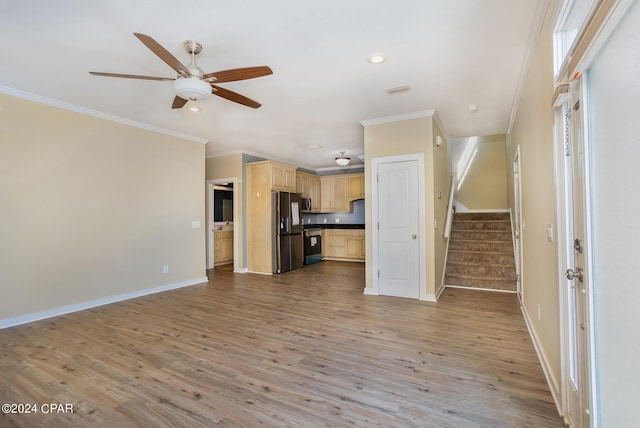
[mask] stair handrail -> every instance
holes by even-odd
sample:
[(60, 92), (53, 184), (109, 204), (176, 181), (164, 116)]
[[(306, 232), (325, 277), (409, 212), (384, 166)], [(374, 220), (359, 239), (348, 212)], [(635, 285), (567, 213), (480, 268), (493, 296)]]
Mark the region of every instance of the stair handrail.
[(451, 186), (449, 194), (449, 200), (447, 210), (447, 215), (446, 224), (444, 232), (444, 238), (449, 238), (451, 230), (453, 218), (453, 214), (455, 213), (455, 208), (453, 204), (455, 193), (455, 174), (451, 178)]

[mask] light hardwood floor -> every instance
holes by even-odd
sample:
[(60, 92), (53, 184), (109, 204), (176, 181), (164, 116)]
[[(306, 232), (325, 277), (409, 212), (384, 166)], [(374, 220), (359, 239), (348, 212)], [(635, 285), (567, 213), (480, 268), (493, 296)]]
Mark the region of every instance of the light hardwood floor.
[(443, 427), (562, 427), (514, 295), (448, 288), (436, 304), (404, 299), (363, 295), (364, 264), (326, 261), (283, 275), (232, 274), (228, 267), (215, 268), (208, 283), (127, 301), (0, 331), (0, 403), (72, 403), (74, 414), (0, 414), (0, 427), (160, 427), (265, 426), (284, 427), (348, 426)]

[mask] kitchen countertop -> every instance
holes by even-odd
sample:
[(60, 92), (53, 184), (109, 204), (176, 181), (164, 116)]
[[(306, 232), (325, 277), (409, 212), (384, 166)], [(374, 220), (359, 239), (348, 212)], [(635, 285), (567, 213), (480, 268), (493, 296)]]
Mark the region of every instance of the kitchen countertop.
[(305, 229), (365, 229), (365, 224), (355, 224), (333, 223), (321, 223), (319, 224), (304, 224), (303, 227)]

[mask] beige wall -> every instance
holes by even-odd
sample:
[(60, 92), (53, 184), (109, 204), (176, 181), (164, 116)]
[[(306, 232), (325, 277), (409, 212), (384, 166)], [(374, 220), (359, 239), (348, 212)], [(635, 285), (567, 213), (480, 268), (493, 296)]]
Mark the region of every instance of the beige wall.
[(433, 175), (433, 205), (435, 226), (433, 246), (434, 262), (434, 292), (437, 297), (443, 284), (447, 246), (447, 240), (443, 238), (446, 225), (447, 215), (447, 207), (449, 200), (449, 193), (451, 185), (451, 176), (452, 172), (448, 158), (448, 143), (436, 121), (433, 121), (433, 140), (435, 143), (437, 135), (441, 137), (443, 144), (439, 147), (433, 144), (433, 157), (432, 161)]
[(468, 139), (459, 139), (450, 141), (451, 149), (451, 159), (454, 169), (468, 141), (476, 142), (477, 152), (472, 163), (460, 188), (456, 193), (457, 208), (460, 212), (460, 205), (469, 210), (505, 210), (509, 208), (507, 196), (507, 171), (506, 134), (486, 137), (472, 137)]
[(246, 267), (246, 246), (243, 244), (245, 235), (244, 224), (245, 215), (244, 210), (244, 189), (243, 174), (244, 166), (242, 153), (206, 159), (206, 180), (219, 179), (237, 178), (238, 184), (234, 192), (239, 192), (236, 199), (237, 203), (234, 207), (236, 211), (237, 224), (235, 228), (236, 233), (235, 242), (239, 247), (237, 252), (239, 259), (233, 263), (241, 269)]
[[(435, 265), (444, 261), (444, 245), (442, 235), (444, 224), (443, 216), (446, 215), (446, 196), (437, 200), (437, 191), (441, 190), (444, 196), (448, 193), (447, 177), (448, 173), (447, 162), (440, 162), (446, 158), (446, 143), (439, 148), (435, 148), (435, 135), (442, 135), (431, 116), (417, 118), (364, 126), (365, 157), (365, 223), (372, 225), (372, 213), (371, 182), (372, 178), (371, 163), (373, 158), (407, 154), (424, 154), (425, 184), (425, 222), (423, 227), (425, 231), (426, 253), (422, 261), (426, 266), (427, 276), (422, 293), (429, 298), (434, 298), (442, 280), (442, 266)], [(367, 250), (366, 255), (366, 286), (370, 289), (373, 285), (373, 272), (377, 269), (373, 265), (372, 228), (368, 227), (366, 231)], [(434, 230), (435, 219), (438, 219), (438, 229)], [(434, 163), (438, 164), (434, 170)]]
[(242, 153), (234, 154), (225, 156), (210, 158), (206, 158), (206, 176), (207, 180), (212, 179), (217, 179), (237, 177), (240, 184), (242, 181), (243, 163), (242, 158)]
[[(556, 242), (550, 242), (547, 238), (547, 224), (556, 224), (554, 166), (552, 94), (553, 96), (552, 24), (547, 16), (529, 71), (519, 105), (508, 148), (509, 170), (508, 181), (512, 190), (513, 174), (511, 163), (516, 147), (520, 145), (523, 229), (521, 241), (523, 257), (522, 277), (524, 308), (531, 323), (532, 332), (540, 344), (552, 378), (553, 388), (559, 389), (561, 365), (560, 354), (560, 327), (557, 256)], [(540, 305), (540, 321), (537, 316), (537, 305)], [(514, 202), (510, 197), (511, 210)], [(548, 8), (553, 11), (553, 3)]]
[[(3, 296), (0, 300), (0, 323), (18, 319), (28, 321), (31, 314), (53, 313), (58, 309), (148, 291), (156, 288), (176, 286), (206, 278), (204, 228), (192, 228), (192, 220), (205, 224), (204, 189), (205, 145), (6, 95), (0, 94), (0, 288)], [(169, 273), (163, 273), (163, 265), (169, 265)]]

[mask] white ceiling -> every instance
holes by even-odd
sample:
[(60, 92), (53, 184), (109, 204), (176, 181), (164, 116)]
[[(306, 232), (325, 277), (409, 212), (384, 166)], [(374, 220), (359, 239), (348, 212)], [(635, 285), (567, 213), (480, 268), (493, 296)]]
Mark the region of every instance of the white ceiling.
[[(332, 159), (343, 150), (357, 162), (357, 155), (363, 153), (363, 128), (359, 121), (435, 109), (449, 138), (506, 133), (514, 101), (547, 0), (274, 0), (219, 1), (115, 0), (92, 1), (62, 0), (16, 1), (2, 0), (0, 18), (0, 85), (208, 140), (207, 157), (241, 151), (314, 169), (336, 166)], [(269, 65), (275, 74), (250, 80), (219, 84), (264, 104), (255, 110), (215, 96), (201, 102), (202, 112), (170, 109), (174, 96), (172, 82), (109, 78), (89, 75), (90, 71), (175, 77), (175, 72), (134, 37), (133, 31), (149, 35), (186, 65), (189, 60), (182, 41), (195, 38), (204, 46), (197, 63), (207, 72), (243, 67)], [(367, 55), (380, 51), (389, 58), (381, 65), (368, 64)], [(383, 89), (410, 84), (410, 91), (387, 95)], [(477, 113), (469, 113), (468, 105), (479, 105)], [(321, 149), (307, 148), (317, 143)]]

